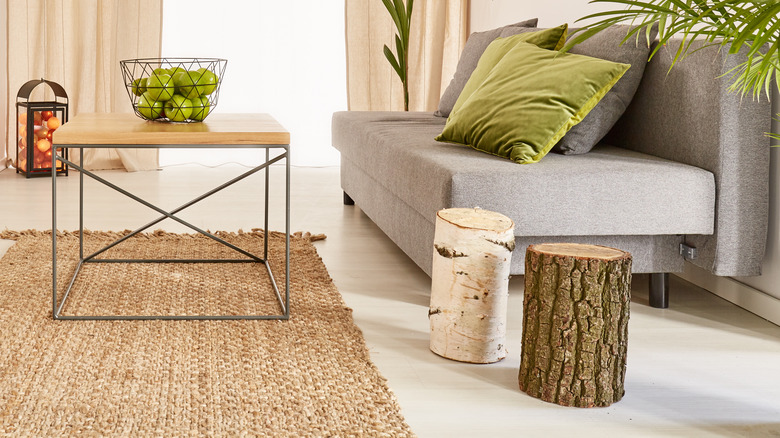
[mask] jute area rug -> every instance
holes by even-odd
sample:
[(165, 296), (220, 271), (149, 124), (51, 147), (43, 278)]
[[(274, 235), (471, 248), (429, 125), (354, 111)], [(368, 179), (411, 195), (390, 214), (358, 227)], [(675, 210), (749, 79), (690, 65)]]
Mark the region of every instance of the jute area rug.
[[(5, 232), (0, 238), (17, 240), (0, 263), (0, 436), (274, 436), (341, 436), (394, 437), (413, 436), (387, 383), (370, 360), (364, 340), (312, 243), (312, 235), (297, 235), (291, 239), (291, 319), (287, 321), (54, 321), (51, 317), (51, 235), (47, 232)], [(199, 313), (279, 312), (278, 305), (260, 264), (139, 264), (95, 264), (81, 273), (62, 314)], [(236, 257), (234, 252), (204, 237), (157, 232), (130, 238), (106, 256)], [(66, 278), (75, 268), (79, 240), (73, 233), (59, 233), (58, 268)], [(218, 233), (239, 247), (261, 253), (263, 233)], [(274, 232), (268, 240), (277, 279), (283, 285), (283, 235)], [(123, 233), (87, 232), (87, 251), (113, 241)], [(64, 289), (66, 279), (57, 282)]]

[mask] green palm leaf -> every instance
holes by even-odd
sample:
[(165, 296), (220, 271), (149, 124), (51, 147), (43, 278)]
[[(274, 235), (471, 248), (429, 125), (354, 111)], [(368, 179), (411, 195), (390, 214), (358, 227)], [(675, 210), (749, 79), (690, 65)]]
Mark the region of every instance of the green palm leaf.
[(393, 68), (402, 80), (404, 75), (399, 63), (396, 59), (393, 53), (386, 44), (384, 47), (384, 54), (387, 59)]
[(398, 75), (402, 82), (404, 93), (404, 107), (408, 112), (408, 58), (409, 40), (411, 28), (411, 21), (413, 4), (413, 0), (407, 0), (406, 4), (401, 0), (382, 0), (395, 25), (397, 32), (395, 36), (395, 47), (396, 51), (395, 55), (387, 45), (384, 46), (384, 53), (389, 62)]
[(657, 23), (659, 44), (651, 53), (651, 57), (673, 37), (682, 37), (685, 41), (675, 53), (672, 66), (692, 53), (691, 48), (694, 41), (700, 40), (723, 47), (730, 53), (736, 53), (743, 47), (748, 47), (747, 61), (731, 71), (731, 89), (742, 94), (758, 95), (769, 92), (769, 87), (777, 72), (777, 51), (780, 40), (780, 0), (602, 0), (594, 0), (590, 3), (613, 4), (622, 8), (588, 15), (580, 20), (595, 20), (590, 24), (583, 26), (583, 30), (564, 47), (563, 52), (614, 24), (628, 24), (642, 28)]
[[(730, 77), (729, 91), (759, 98), (763, 94), (770, 98), (772, 84), (780, 89), (777, 79), (780, 68), (780, 0), (645, 0), (592, 0), (591, 3), (614, 4), (621, 8), (591, 14), (577, 21), (592, 20), (591, 24), (583, 26), (583, 30), (568, 42), (562, 51), (567, 51), (572, 47), (614, 24), (628, 24), (635, 26), (623, 42), (644, 28), (649, 39), (650, 25), (658, 24), (658, 43), (650, 55), (651, 59), (672, 37), (682, 37), (684, 41), (675, 54), (670, 68), (690, 54), (702, 48), (691, 50), (693, 41), (704, 40), (704, 47), (719, 45), (731, 54), (735, 54), (746, 46), (746, 60), (723, 75)], [(766, 133), (771, 139), (780, 140), (780, 134)]]
[(388, 11), (397, 29), (401, 29), (402, 25), (393, 1), (389, 0), (381, 0)]

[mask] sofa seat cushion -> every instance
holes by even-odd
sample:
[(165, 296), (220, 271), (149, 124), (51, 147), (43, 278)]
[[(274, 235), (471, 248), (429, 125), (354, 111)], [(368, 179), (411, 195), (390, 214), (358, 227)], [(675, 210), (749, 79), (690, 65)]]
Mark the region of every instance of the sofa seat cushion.
[(599, 145), (589, 154), (570, 156), (552, 154), (531, 166), (519, 166), (511, 161), (478, 152), (468, 147), (437, 142), (433, 138), (442, 132), (445, 120), (429, 113), (379, 112), (337, 112), (332, 119), (333, 146), (387, 189), (423, 216), (433, 222), (437, 210), (449, 207), (479, 207), (503, 213), (515, 221), (515, 235), (523, 236), (712, 234), (714, 219), (715, 185), (712, 173), (699, 168), (608, 145)]

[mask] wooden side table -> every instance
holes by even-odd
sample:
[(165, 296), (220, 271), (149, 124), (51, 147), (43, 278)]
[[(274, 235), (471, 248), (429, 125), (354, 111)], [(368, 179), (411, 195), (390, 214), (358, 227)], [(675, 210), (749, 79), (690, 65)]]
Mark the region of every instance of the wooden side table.
[[(78, 320), (201, 319), (288, 319), (290, 295), (289, 261), (290, 257), (290, 171), (289, 152), (290, 134), (268, 114), (212, 114), (202, 123), (164, 123), (145, 121), (132, 114), (82, 114), (72, 118), (55, 132), (57, 148), (79, 148), (79, 165), (62, 156), (52, 153), (52, 307), (54, 319)], [(282, 312), (273, 315), (62, 315), (62, 311), (76, 278), (85, 263), (106, 263), (225, 263), (261, 263), (265, 266)], [(81, 167), (84, 148), (248, 148), (265, 149), (265, 162), (258, 166), (170, 211), (161, 208)], [(264, 204), (265, 208), (264, 236), (268, 236), (269, 180), (269, 165), (284, 160), (286, 166), (285, 259), (284, 293), (280, 292), (268, 260), (268, 246), (266, 238), (262, 255), (256, 255), (235, 246), (177, 216), (183, 210), (260, 171), (265, 170)], [(158, 212), (161, 216), (92, 254), (85, 255), (83, 246), (84, 216), (84, 175), (89, 177)], [(98, 258), (99, 255), (134, 235), (147, 229), (167, 218), (174, 220), (238, 252), (245, 257), (228, 260), (220, 259), (116, 259)], [(58, 159), (79, 172), (79, 262), (67, 289), (60, 300), (57, 293), (57, 192), (55, 164)]]
[(530, 245), (526, 252), (521, 363), (519, 374), (519, 388), (535, 398), (566, 406), (586, 407), (607, 406), (621, 399), (624, 394), (631, 280), (631, 255), (623, 251), (602, 246), (567, 243)]

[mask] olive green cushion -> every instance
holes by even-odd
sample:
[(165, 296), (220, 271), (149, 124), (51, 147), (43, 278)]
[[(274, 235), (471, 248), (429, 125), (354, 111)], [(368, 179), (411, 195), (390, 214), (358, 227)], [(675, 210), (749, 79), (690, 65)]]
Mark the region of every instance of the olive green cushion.
[(558, 27), (531, 32), (522, 33), (507, 37), (495, 39), (484, 51), (476, 67), (469, 78), (454, 105), (450, 115), (456, 112), (460, 106), (484, 81), (494, 67), (514, 46), (521, 42), (532, 44), (544, 49), (559, 50), (566, 42), (568, 25), (564, 24)]
[[(458, 61), (454, 75), (441, 97), (438, 108), (434, 115), (441, 117), (447, 117), (471, 74), (476, 67), (479, 59), (484, 51), (493, 40), (503, 35), (504, 30), (505, 31), (535, 28), (539, 20), (536, 18), (481, 32), (474, 32), (468, 38)], [(515, 31), (512, 35), (519, 32)]]
[(542, 49), (532, 44), (519, 42), (498, 62), (485, 79), (448, 119), (442, 133), (435, 140), (461, 144), (523, 164), (539, 162), (568, 130), (581, 121), (622, 76), (630, 66), (585, 56)]

